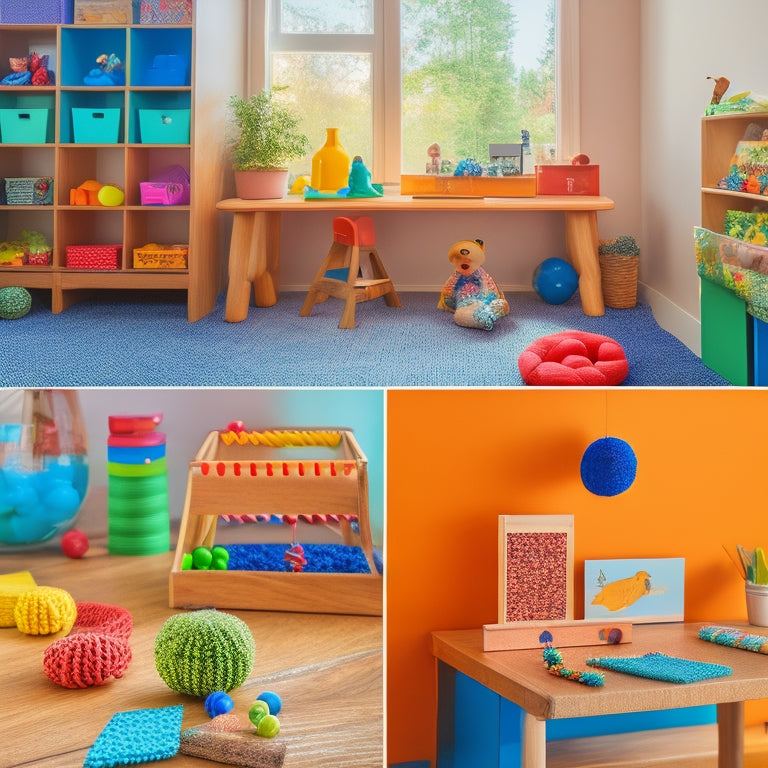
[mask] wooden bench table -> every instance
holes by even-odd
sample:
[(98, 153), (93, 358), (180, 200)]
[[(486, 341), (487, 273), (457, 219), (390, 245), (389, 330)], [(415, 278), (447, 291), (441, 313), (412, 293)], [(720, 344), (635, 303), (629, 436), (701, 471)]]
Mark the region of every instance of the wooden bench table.
[[(561, 648), (567, 668), (591, 671), (582, 661), (593, 656), (637, 656), (652, 652), (659, 652), (672, 656), (725, 665), (733, 669), (732, 675), (686, 684), (667, 683), (604, 670), (605, 686), (591, 687), (557, 677), (547, 672), (540, 649), (484, 652), (481, 629), (432, 632), (432, 651), (438, 662), (438, 749), (437, 768), (465, 768), (455, 760), (454, 750), (457, 721), (455, 684), (457, 673), (461, 673), (522, 708), (522, 768), (547, 768), (546, 720), (672, 709), (715, 704), (717, 708), (718, 768), (742, 768), (744, 764), (744, 701), (768, 698), (768, 656), (721, 646), (699, 640), (698, 631), (705, 623), (637, 625), (633, 629), (632, 642), (625, 645)], [(620, 765), (636, 765), (628, 759)]]
[(217, 209), (234, 213), (228, 267), (229, 280), (226, 301), (225, 316), (227, 321), (240, 322), (246, 318), (252, 292), (255, 296), (255, 306), (268, 307), (277, 303), (280, 241), (280, 221), (282, 213), (306, 211), (328, 211), (336, 215), (370, 213), (375, 211), (476, 213), (492, 211), (506, 213), (538, 211), (565, 213), (566, 252), (570, 261), (579, 275), (579, 287), (583, 311), (586, 315), (599, 316), (604, 314), (598, 247), (597, 212), (614, 209), (614, 201), (604, 196), (549, 196), (514, 198), (449, 198), (404, 196), (399, 194), (399, 188), (385, 189), (384, 197), (347, 200), (324, 199), (305, 201), (303, 197), (294, 195), (274, 200), (245, 200), (236, 198), (219, 201)]

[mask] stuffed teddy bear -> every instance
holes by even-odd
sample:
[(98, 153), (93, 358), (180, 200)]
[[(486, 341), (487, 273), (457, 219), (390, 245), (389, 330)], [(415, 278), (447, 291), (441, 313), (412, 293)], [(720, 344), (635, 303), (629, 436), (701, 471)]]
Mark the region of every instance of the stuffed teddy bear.
[(500, 318), (509, 313), (509, 305), (503, 293), (492, 278), (481, 266), (485, 261), (485, 246), (482, 240), (460, 240), (449, 249), (448, 259), (455, 267), (455, 271), (444, 285), (437, 308), (452, 311), (457, 325), (488, 330), (492, 330), (496, 321)]

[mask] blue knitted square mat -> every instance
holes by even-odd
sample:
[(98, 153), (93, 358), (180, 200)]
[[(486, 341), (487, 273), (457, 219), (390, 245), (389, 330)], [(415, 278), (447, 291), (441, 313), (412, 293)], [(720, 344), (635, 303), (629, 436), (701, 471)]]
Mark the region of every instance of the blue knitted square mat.
[(176, 755), (179, 749), (183, 709), (182, 705), (167, 707), (120, 712), (113, 715), (87, 754), (83, 768), (110, 768), (168, 759)]
[(586, 664), (590, 666), (603, 668), (645, 678), (676, 683), (689, 683), (722, 676), (728, 676), (732, 674), (732, 669), (727, 666), (668, 656), (660, 653), (649, 653), (642, 656), (634, 657), (604, 657), (587, 659)]

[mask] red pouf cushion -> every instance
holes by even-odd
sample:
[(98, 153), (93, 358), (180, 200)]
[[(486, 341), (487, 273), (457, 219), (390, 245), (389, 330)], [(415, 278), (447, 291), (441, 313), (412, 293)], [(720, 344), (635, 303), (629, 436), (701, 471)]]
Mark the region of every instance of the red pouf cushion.
[(519, 370), (525, 384), (536, 386), (612, 386), (621, 384), (628, 374), (629, 366), (624, 350), (619, 343), (607, 336), (576, 330), (569, 330), (539, 338), (525, 349), (518, 359)]

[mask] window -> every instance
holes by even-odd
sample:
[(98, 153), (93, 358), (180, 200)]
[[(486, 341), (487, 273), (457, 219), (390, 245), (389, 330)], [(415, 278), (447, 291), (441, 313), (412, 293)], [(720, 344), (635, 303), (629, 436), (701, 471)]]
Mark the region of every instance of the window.
[[(562, 0), (263, 0), (257, 2), (251, 31), (264, 42), (265, 60), (252, 63), (254, 91), (268, 85), (288, 86), (283, 95), (301, 115), (314, 152), (324, 144), (327, 127), (338, 127), (341, 140), (350, 155), (360, 155), (373, 172), (375, 181), (397, 181), (401, 172), (424, 173), (429, 144), (439, 142), (444, 158), (488, 161), (488, 143), (520, 143), (522, 130), (529, 131), (534, 161), (557, 154), (563, 158), (578, 150), (578, 1)], [(310, 174), (311, 155), (291, 168), (295, 174)]]

